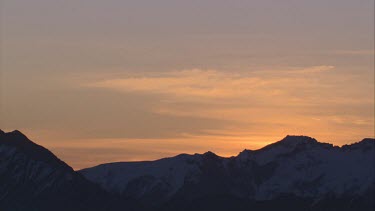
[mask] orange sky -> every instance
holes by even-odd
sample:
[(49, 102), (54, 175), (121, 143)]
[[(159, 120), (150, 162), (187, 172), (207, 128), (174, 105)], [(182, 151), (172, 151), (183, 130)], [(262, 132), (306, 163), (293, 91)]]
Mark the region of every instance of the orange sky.
[(199, 2), (162, 0), (157, 2), (129, 1), (70, 1), (37, 0), (30, 2), (18, 0), (6, 0), (2, 6), (1, 33), (1, 86), (0, 129), (7, 131), (17, 129), (23, 132), (36, 142), (48, 148), (77, 169), (105, 162), (154, 159), (184, 153), (202, 153), (210, 150), (222, 156), (236, 155), (245, 148), (256, 149), (281, 139), (288, 134), (312, 136), (320, 141), (339, 145), (359, 141), (365, 137), (374, 137), (374, 21), (373, 1), (320, 0), (314, 1), (270, 1), (266, 0), (244, 1), (204, 0)]

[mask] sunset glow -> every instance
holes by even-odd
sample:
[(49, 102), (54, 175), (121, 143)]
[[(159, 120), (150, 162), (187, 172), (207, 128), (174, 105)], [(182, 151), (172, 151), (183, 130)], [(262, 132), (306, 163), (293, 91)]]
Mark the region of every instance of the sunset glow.
[(233, 3), (221, 0), (212, 7), (212, 1), (203, 1), (199, 4), (188, 1), (184, 2), (162, 1), (158, 3), (130, 1), (91, 1), (90, 6), (84, 1), (70, 2), (62, 5), (52, 4), (45, 0), (27, 1), (6, 1), (2, 18), (2, 43), (0, 128), (6, 131), (18, 129), (22, 131), (34, 141), (48, 148), (77, 169), (96, 165), (100, 163), (119, 161), (151, 160), (183, 153), (201, 153), (212, 151), (221, 156), (233, 156), (245, 149), (257, 149), (281, 139), (289, 134), (311, 136), (322, 142), (328, 142), (340, 145), (356, 142), (366, 137), (374, 137), (374, 57), (373, 2), (369, 1), (318, 1), (325, 7), (316, 7), (315, 1), (290, 1), (289, 6), (280, 1), (253, 1)]

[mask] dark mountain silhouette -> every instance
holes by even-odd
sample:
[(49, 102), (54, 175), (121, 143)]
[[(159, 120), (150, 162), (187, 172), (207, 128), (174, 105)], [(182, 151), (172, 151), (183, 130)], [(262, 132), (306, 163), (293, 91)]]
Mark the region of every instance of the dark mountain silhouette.
[(19, 131), (15, 131), (7, 133), (0, 131), (0, 210), (4, 211), (9, 210), (9, 211), (26, 210), (30, 211), (49, 210), (59, 210), (63, 211), (70, 210), (104, 210), (106, 206), (105, 203), (101, 203), (100, 200), (108, 200), (109, 194), (102, 190), (101, 188), (85, 179), (81, 174), (76, 172), (70, 167), (45, 148), (36, 144), (31, 141)]
[(153, 161), (139, 162), (123, 162), (104, 164), (76, 172), (46, 149), (32, 142), (18, 131), (7, 133), (0, 131), (0, 210), (147, 210), (312, 210), (374, 210), (375, 156), (375, 139), (365, 139), (356, 143), (339, 147), (319, 142), (312, 138), (304, 136), (287, 136), (282, 140), (258, 150), (244, 150), (237, 156), (226, 158), (218, 156), (211, 152), (191, 155), (185, 154)]

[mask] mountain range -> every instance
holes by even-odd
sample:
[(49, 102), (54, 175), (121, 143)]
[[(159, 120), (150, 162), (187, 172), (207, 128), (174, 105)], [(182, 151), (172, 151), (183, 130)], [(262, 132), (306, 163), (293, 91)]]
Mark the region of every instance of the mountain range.
[(76, 171), (45, 148), (34, 143), (19, 131), (7, 132), (0, 131), (0, 210), (4, 211), (91, 210), (106, 210), (110, 211), (125, 210), (151, 211), (188, 210), (290, 210), (375, 210), (375, 140), (368, 138), (352, 144), (339, 147), (326, 143), (321, 143), (314, 139), (306, 136), (287, 136), (281, 140), (257, 150), (245, 150), (232, 157), (221, 157), (211, 152), (190, 155), (183, 154), (154, 161), (109, 163)]

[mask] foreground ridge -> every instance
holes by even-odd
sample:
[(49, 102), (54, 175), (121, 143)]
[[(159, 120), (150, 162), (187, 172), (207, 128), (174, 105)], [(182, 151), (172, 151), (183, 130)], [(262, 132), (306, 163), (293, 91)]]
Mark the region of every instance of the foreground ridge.
[(34, 211), (55, 210), (59, 211), (72, 210), (104, 210), (104, 205), (96, 199), (102, 199), (107, 200), (109, 195), (98, 186), (84, 178), (80, 173), (76, 172), (69, 166), (55, 156), (52, 152), (28, 139), (24, 134), (17, 130), (7, 133), (0, 130), (0, 210), (5, 211), (21, 211), (25, 210)]

